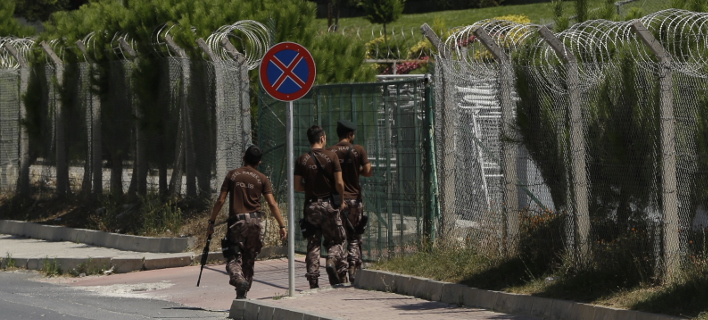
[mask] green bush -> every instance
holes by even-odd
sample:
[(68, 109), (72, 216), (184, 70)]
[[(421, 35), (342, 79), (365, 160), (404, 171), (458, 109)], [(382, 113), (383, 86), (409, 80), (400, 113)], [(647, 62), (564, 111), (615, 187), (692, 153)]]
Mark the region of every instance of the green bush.
[(47, 277), (51, 277), (58, 276), (62, 274), (62, 271), (57, 263), (56, 259), (49, 259), (48, 257), (44, 257), (46, 258), (42, 260), (42, 265), (40, 268), (40, 272), (41, 272)]

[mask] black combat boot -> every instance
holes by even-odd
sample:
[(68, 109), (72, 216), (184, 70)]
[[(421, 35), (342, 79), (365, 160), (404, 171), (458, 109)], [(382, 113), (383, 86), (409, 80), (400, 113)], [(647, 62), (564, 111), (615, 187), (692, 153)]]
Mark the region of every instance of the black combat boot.
[(346, 271), (343, 273), (339, 274), (339, 280), (340, 284), (344, 284), (348, 282), (347, 276), (347, 272)]
[(319, 288), (318, 283), (318, 279), (314, 278), (316, 279), (308, 279), (310, 285), (310, 289), (315, 289)]
[(242, 276), (236, 275), (234, 278), (230, 279), (229, 283), (236, 288), (237, 291), (247, 291), (250, 287), (250, 285), (248, 281), (244, 278)]
[(334, 263), (331, 258), (328, 258), (326, 262), (326, 269), (328, 276), (329, 281), (332, 286), (336, 285), (340, 283), (340, 279), (338, 274), (337, 273), (335, 268)]
[(360, 267), (354, 266), (349, 266), (348, 270), (349, 280), (352, 284), (355, 282), (357, 272), (359, 268)]

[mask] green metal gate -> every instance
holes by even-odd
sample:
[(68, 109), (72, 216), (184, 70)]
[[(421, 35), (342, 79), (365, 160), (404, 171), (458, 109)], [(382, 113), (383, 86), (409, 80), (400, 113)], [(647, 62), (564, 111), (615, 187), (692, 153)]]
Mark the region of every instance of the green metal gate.
[[(336, 124), (339, 119), (350, 120), (357, 124), (356, 143), (365, 147), (372, 166), (373, 176), (361, 179), (365, 215), (370, 217), (367, 231), (363, 238), (363, 256), (369, 260), (389, 257), (393, 254), (411, 251), (426, 236), (433, 235), (438, 214), (435, 196), (436, 190), (432, 159), (432, 98), (430, 86), (422, 79), (401, 81), (372, 83), (344, 84), (315, 86), (308, 95), (294, 103), (294, 115), (293, 124), (295, 157), (310, 150), (306, 135), (307, 128), (315, 123), (326, 130), (329, 146), (337, 142)], [(271, 178), (276, 198), (280, 204), (281, 211), (286, 212), (286, 188), (285, 103), (273, 99), (262, 91), (259, 95), (257, 141), (264, 152), (263, 161), (259, 169)], [(295, 193), (295, 211), (296, 221), (302, 217), (303, 193)], [(296, 241), (296, 251), (302, 252), (306, 251), (306, 242)], [(295, 239), (303, 240), (298, 232)]]

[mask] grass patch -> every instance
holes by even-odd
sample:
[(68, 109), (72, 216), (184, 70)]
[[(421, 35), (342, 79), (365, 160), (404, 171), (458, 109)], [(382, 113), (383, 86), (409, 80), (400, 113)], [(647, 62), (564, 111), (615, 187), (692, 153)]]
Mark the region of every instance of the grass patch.
[(284, 298), (288, 296), (287, 291), (286, 293), (280, 294), (273, 294), (275, 295), (271, 298), (274, 300), (279, 300)]
[[(565, 251), (566, 246), (562, 237), (566, 222), (563, 216), (547, 212), (524, 212), (521, 216), (521, 237), (518, 253), (510, 257), (500, 255), (483, 235), (478, 239), (468, 238), (461, 242), (442, 242), (414, 253), (373, 264), (372, 268), (467, 285), (472, 287), (582, 302), (620, 308), (704, 319), (708, 319), (708, 257), (704, 254), (701, 231), (697, 231), (691, 243), (696, 245), (693, 255), (683, 262), (681, 274), (673, 282), (665, 282), (654, 276), (655, 261), (652, 257), (654, 244), (650, 233), (640, 222), (627, 227), (625, 232), (599, 238), (591, 246), (592, 256), (588, 265), (580, 265), (574, 262), (574, 258)], [(606, 228), (620, 230), (610, 221), (595, 220), (594, 225), (598, 229)]]
[[(466, 26), (485, 19), (489, 19), (500, 16), (511, 15), (524, 15), (528, 17), (532, 23), (541, 24), (547, 24), (553, 22), (553, 8), (550, 1), (541, 3), (516, 5), (511, 5), (463, 10), (453, 10), (414, 14), (404, 14), (397, 21), (387, 25), (388, 31), (392, 28), (407, 30), (413, 30), (416, 36), (420, 35), (419, 27), (424, 23), (430, 24), (434, 21), (440, 21), (448, 28), (462, 26)], [(365, 31), (369, 31), (373, 28), (381, 28), (381, 25), (375, 25), (369, 22), (364, 17), (357, 17), (353, 18), (339, 18), (340, 30), (346, 31), (350, 28), (353, 33), (355, 28), (360, 28)], [(575, 9), (573, 1), (564, 1), (563, 4), (565, 15), (574, 15)], [(327, 18), (316, 20), (317, 26), (324, 30), (327, 30)], [(600, 7), (603, 2), (602, 0), (590, 0), (589, 5), (590, 9)]]
[(536, 275), (528, 268), (528, 262), (518, 258), (505, 259), (500, 257), (491, 257), (477, 253), (472, 249), (448, 248), (435, 248), (435, 250), (423, 251), (406, 256), (402, 256), (373, 264), (371, 268), (462, 284), (483, 289), (495, 290), (582, 302), (620, 308), (704, 319), (708, 319), (708, 260), (694, 260), (687, 265), (679, 280), (670, 284), (654, 284), (647, 282), (628, 281), (620, 275), (625, 271), (612, 272), (595, 269), (564, 271), (560, 268), (543, 275)]
[(207, 216), (211, 205), (211, 199), (202, 199), (163, 198), (155, 194), (150, 194), (140, 197), (104, 195), (94, 200), (89, 200), (82, 196), (73, 194), (61, 199), (56, 199), (53, 195), (45, 193), (39, 193), (28, 197), (14, 196), (8, 196), (0, 199), (0, 211), (3, 219), (19, 220), (49, 225), (57, 225), (75, 228), (83, 228), (116, 233), (146, 236), (161, 236), (168, 237), (191, 236), (191, 234), (182, 230), (186, 223), (197, 218), (203, 218)]
[[(104, 195), (94, 200), (89, 200), (84, 197), (72, 194), (60, 200), (48, 193), (37, 193), (29, 197), (11, 196), (0, 197), (0, 211), (3, 219), (19, 220), (49, 225), (56, 225), (74, 228), (82, 228), (124, 234), (159, 237), (195, 237), (196, 241), (193, 249), (194, 253), (200, 253), (206, 241), (207, 220), (213, 205), (213, 199), (199, 198), (194, 199), (161, 197), (155, 194), (138, 197)], [(263, 222), (264, 230), (264, 247), (277, 246), (282, 244), (279, 238), (279, 230), (277, 222), (269, 212), (268, 207), (263, 207), (267, 217)], [(218, 218), (210, 251), (219, 251), (219, 240), (225, 236), (228, 206), (225, 206)]]
[(58, 265), (56, 259), (49, 259), (48, 257), (44, 257), (46, 258), (42, 260), (42, 265), (39, 271), (45, 275), (47, 277), (51, 277), (58, 276), (62, 274), (62, 270), (61, 269)]
[(74, 268), (68, 271), (68, 274), (75, 277), (87, 276), (92, 275), (103, 274), (104, 271), (108, 269), (106, 264), (99, 265), (95, 263), (93, 259), (89, 257), (86, 261), (81, 263)]
[(0, 259), (0, 265), (2, 265), (3, 269), (6, 270), (12, 270), (16, 268), (16, 263), (15, 259), (12, 258), (9, 252), (6, 252), (6, 257), (2, 259)]

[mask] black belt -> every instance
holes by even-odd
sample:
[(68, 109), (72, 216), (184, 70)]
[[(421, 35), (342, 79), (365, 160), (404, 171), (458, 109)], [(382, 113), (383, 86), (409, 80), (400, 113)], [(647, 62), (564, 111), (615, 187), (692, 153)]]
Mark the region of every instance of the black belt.
[(257, 218), (262, 218), (263, 214), (262, 212), (251, 212), (249, 213), (242, 213), (229, 217), (232, 219), (237, 221), (241, 220), (245, 220), (248, 218), (256, 219)]
[(328, 202), (332, 201), (332, 195), (325, 197), (313, 197), (309, 199), (308, 198), (308, 202)]

